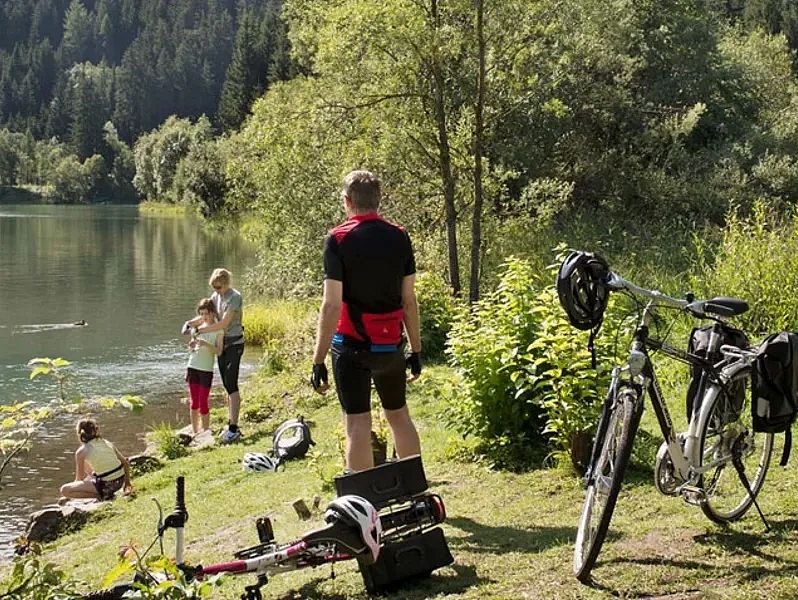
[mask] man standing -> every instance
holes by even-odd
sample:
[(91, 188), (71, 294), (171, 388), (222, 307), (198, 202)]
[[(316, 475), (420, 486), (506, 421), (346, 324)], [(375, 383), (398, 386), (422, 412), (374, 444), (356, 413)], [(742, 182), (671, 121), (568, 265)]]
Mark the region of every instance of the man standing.
[[(377, 213), (382, 193), (379, 179), (368, 171), (352, 171), (345, 178), (341, 196), (348, 220), (330, 231), (325, 241), (324, 254), (325, 282), (316, 338), (311, 383), (316, 391), (323, 394), (329, 387), (325, 361), (328, 350), (332, 347), (332, 365), (337, 394), (344, 413), (346, 440), (346, 467), (355, 471), (372, 468), (370, 388), (373, 380), (394, 439), (397, 455), (402, 458), (420, 453), (420, 440), (406, 404), (406, 367), (411, 369), (411, 381), (417, 379), (421, 371), (420, 353), (421, 349), (420, 324), (415, 291), (415, 260), (409, 236), (403, 228), (386, 221)], [(405, 360), (403, 326), (412, 352)]]
[(241, 403), (238, 384), (240, 362), (244, 351), (244, 339), (242, 322), (243, 304), (242, 294), (231, 286), (231, 273), (227, 269), (216, 268), (210, 276), (209, 284), (214, 290), (211, 299), (220, 318), (216, 323), (199, 325), (198, 330), (201, 334), (220, 330), (224, 330), (223, 350), (217, 360), (222, 381), (228, 396), (228, 426), (220, 438), (222, 443), (231, 443), (240, 439), (241, 433), (238, 427), (239, 412)]

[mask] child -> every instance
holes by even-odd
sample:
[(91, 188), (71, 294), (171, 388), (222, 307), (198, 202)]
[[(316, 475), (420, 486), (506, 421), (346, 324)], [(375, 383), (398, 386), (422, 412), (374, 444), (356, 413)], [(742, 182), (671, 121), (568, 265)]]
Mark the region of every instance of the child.
[(75, 481), (61, 486), (59, 504), (63, 504), (71, 498), (93, 498), (101, 500), (111, 500), (119, 489), (123, 489), (124, 496), (132, 493), (128, 461), (111, 443), (100, 436), (97, 424), (93, 419), (81, 419), (76, 426), (76, 432), (81, 444), (75, 453), (76, 465)]
[(189, 345), (190, 351), (186, 379), (188, 384), (191, 401), (190, 409), (192, 429), (195, 435), (209, 428), (209, 405), (208, 400), (212, 385), (214, 363), (215, 357), (221, 354), (223, 347), (223, 331), (216, 331), (209, 333), (197, 333), (192, 323), (211, 325), (216, 322), (217, 314), (214, 304), (209, 298), (203, 298), (198, 304), (196, 309), (198, 318), (184, 324), (184, 333), (187, 329), (192, 336)]

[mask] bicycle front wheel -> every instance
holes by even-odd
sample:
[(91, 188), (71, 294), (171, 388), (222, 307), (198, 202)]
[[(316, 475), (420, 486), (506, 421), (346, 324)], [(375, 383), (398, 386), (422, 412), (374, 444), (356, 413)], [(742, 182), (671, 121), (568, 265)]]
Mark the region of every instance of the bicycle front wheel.
[(591, 465), (591, 474), (579, 523), (574, 551), (573, 569), (576, 576), (582, 582), (588, 581), (606, 536), (632, 449), (633, 440), (639, 425), (642, 408), (641, 396), (633, 388), (620, 388), (609, 408), (610, 412), (608, 426), (603, 440), (596, 440), (601, 448), (594, 465)]
[[(709, 410), (701, 412), (703, 420), (699, 444), (702, 474), (701, 486), (705, 495), (701, 508), (705, 515), (714, 522), (724, 523), (740, 519), (750, 507), (763, 484), (768, 469), (773, 447), (773, 434), (758, 433), (753, 430), (750, 396), (751, 367), (743, 366), (731, 378), (725, 389), (713, 384), (704, 395)], [(740, 473), (741, 469), (747, 482), (747, 487)]]

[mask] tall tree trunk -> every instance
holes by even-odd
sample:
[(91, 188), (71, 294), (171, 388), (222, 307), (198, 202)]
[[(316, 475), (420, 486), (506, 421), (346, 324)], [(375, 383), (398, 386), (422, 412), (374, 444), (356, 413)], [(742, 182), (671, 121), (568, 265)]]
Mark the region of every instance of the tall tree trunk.
[[(439, 165), (441, 178), (443, 186), (446, 223), (450, 284), (454, 295), (459, 295), (461, 291), (456, 229), (457, 217), (455, 206), (455, 187), (451, 164), (450, 148), (447, 127), (444, 97), (444, 82), (439, 56), (433, 59), (432, 69), (434, 90), (434, 110), (438, 134)], [(431, 0), (431, 10), (434, 29), (438, 30), (440, 25), (437, 7), (437, 0)]]
[(482, 235), (481, 231), (483, 202), (482, 169), (483, 145), (483, 118), (485, 87), (485, 44), (483, 30), (483, 19), (484, 13), (483, 0), (475, 0), (476, 16), (476, 32), (478, 44), (478, 68), (476, 89), (474, 142), (473, 147), (474, 168), (473, 172), (474, 186), (474, 203), (472, 219), (472, 232), (470, 266), (470, 279), (469, 300), (473, 303), (479, 299), (480, 262)]

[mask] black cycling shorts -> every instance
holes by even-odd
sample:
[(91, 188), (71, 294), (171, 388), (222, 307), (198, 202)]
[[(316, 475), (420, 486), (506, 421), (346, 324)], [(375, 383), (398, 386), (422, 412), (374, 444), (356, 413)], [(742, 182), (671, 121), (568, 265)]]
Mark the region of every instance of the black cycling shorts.
[(333, 345), (332, 350), (333, 375), (340, 404), (346, 414), (359, 414), (371, 411), (371, 381), (373, 381), (383, 408), (387, 410), (397, 410), (406, 406), (406, 392), (405, 357), (401, 346), (394, 352), (373, 352), (369, 350)]
[(222, 352), (218, 357), (218, 366), (223, 384), (228, 394), (236, 393), (239, 389), (238, 383), (240, 362), (244, 351), (244, 344), (235, 344), (224, 347)]

